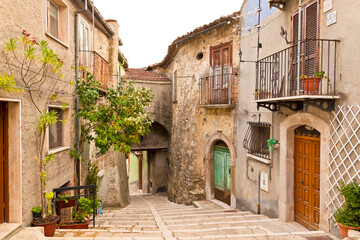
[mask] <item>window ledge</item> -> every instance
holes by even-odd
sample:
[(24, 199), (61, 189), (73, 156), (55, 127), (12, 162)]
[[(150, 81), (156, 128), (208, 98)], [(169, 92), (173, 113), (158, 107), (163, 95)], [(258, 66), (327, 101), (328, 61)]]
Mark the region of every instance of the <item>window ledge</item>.
[(261, 162), (267, 164), (271, 164), (271, 160), (269, 159), (262, 158), (254, 155), (252, 154), (247, 153), (247, 157), (248, 157)]
[(69, 48), (69, 46), (63, 42), (61, 41), (57, 38), (50, 34), (46, 32), (45, 31), (45, 35), (49, 37), (57, 42), (63, 46), (67, 48)]
[(200, 107), (205, 108), (234, 108), (237, 106), (234, 104), (201, 104)]
[(51, 149), (48, 151), (48, 155), (51, 154), (59, 153), (60, 152), (70, 149), (70, 147), (68, 146), (63, 146), (65, 147), (60, 147)]

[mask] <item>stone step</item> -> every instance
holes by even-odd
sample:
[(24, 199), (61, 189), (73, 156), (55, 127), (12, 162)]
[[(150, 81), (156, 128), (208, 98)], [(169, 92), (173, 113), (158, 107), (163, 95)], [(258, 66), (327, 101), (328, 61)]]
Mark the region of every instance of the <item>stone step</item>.
[(199, 213), (187, 214), (172, 216), (167, 216), (161, 215), (162, 218), (166, 220), (171, 219), (187, 218), (191, 217), (192, 218), (196, 217), (197, 218), (205, 217), (207, 216), (211, 218), (215, 216), (215, 217), (218, 216), (218, 217), (222, 216), (226, 217), (227, 216), (253, 216), (255, 215), (248, 213), (250, 212), (235, 212), (237, 213), (231, 212), (218, 212), (212, 213), (203, 212)]

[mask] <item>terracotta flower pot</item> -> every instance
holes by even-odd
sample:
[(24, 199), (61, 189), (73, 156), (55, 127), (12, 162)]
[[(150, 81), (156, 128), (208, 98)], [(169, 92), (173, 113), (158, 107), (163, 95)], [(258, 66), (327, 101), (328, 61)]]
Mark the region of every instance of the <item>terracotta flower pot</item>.
[(348, 237), (348, 231), (349, 229), (358, 230), (360, 229), (360, 227), (345, 226), (340, 223), (337, 222), (338, 225), (340, 230), (340, 234), (342, 239)]
[(76, 200), (74, 199), (69, 199), (68, 198), (67, 203), (63, 200), (58, 201), (58, 207), (61, 208), (66, 208), (75, 206), (75, 204)]
[(87, 219), (86, 221), (82, 223), (80, 222), (62, 222), (59, 224), (59, 228), (62, 229), (88, 229), (89, 222)]
[(321, 77), (303, 77), (305, 78), (301, 78), (302, 83), (304, 87), (304, 90), (305, 94), (314, 94), (319, 93), (319, 84), (320, 86)]
[(43, 226), (44, 228), (44, 234), (46, 237), (50, 237), (54, 236), (55, 231), (57, 226), (56, 227), (58, 219), (59, 221), (59, 216), (56, 216), (56, 218), (53, 218), (53, 220), (49, 222), (43, 223), (35, 223), (33, 219), (32, 224), (35, 226)]

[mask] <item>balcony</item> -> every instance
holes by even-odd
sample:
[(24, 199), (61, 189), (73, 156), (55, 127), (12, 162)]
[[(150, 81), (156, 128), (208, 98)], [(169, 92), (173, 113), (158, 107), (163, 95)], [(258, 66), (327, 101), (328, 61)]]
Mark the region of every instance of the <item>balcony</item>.
[(257, 67), (255, 91), (255, 101), (259, 107), (264, 107), (272, 111), (278, 111), (280, 106), (285, 106), (295, 111), (305, 109), (306, 111), (308, 105), (313, 105), (327, 112), (334, 110), (335, 100), (340, 98), (336, 94), (336, 64), (337, 46), (338, 40), (316, 39), (306, 39), (300, 43), (300, 62), (298, 56), (298, 45), (297, 43), (285, 49), (275, 53), (262, 59), (257, 62)]
[(231, 73), (227, 73), (225, 74), (208, 76), (200, 78), (200, 106), (207, 108), (231, 108), (235, 107), (237, 90), (236, 89), (236, 84), (234, 83), (235, 79), (235, 75)]
[[(85, 67), (87, 69), (91, 71), (96, 81), (100, 82), (103, 90), (106, 90), (108, 84), (109, 74), (109, 63), (95, 51), (87, 51), (81, 50), (79, 62), (79, 66)], [(86, 76), (83, 74), (81, 74), (81, 76)]]

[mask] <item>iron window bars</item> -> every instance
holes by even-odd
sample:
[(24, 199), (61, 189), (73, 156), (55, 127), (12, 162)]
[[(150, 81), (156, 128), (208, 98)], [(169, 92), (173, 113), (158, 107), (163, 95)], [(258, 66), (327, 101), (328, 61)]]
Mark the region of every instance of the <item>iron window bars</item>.
[(269, 148), (267, 142), (268, 139), (270, 139), (270, 130), (271, 124), (266, 122), (250, 122), (249, 120), (248, 124), (249, 126), (245, 135), (243, 142), (243, 147), (248, 150), (248, 153), (258, 157), (266, 159), (270, 159), (270, 155)]

